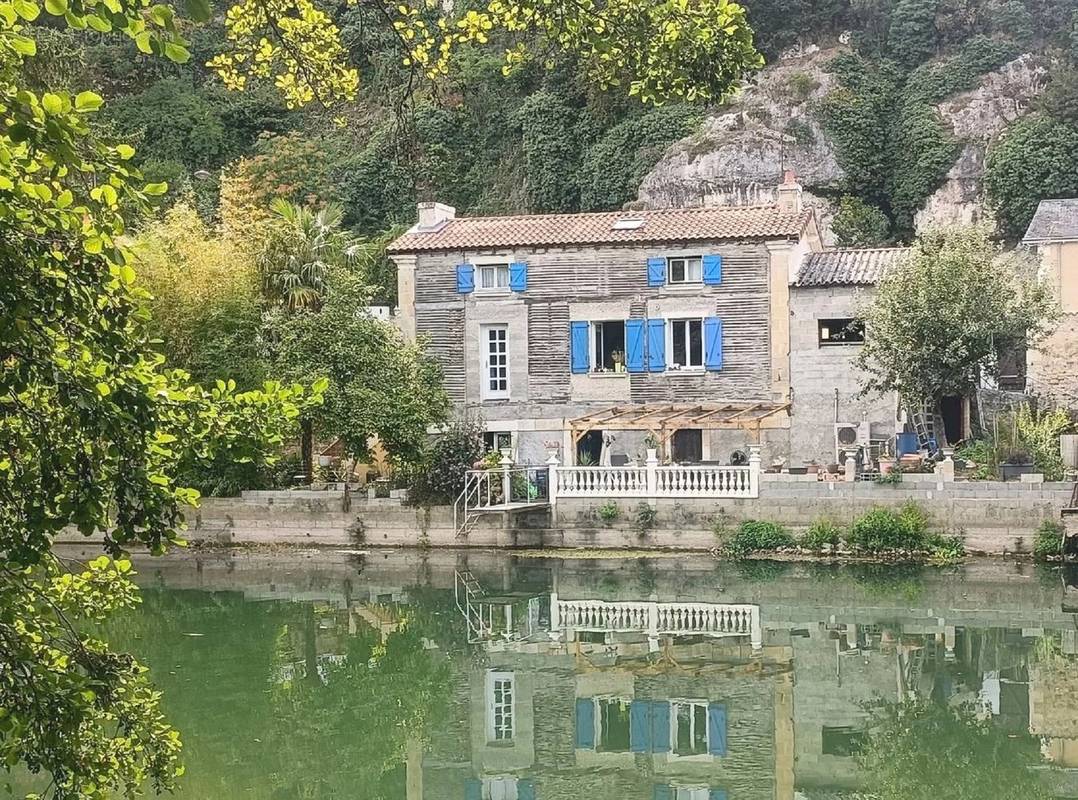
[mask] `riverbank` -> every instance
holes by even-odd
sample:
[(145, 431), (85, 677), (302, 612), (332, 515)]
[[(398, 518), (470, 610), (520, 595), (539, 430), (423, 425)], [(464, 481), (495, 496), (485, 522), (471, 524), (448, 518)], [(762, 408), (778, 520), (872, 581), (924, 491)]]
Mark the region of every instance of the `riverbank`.
[(207, 498), (189, 517), (189, 540), (238, 544), (460, 548), (677, 551), (710, 552), (721, 544), (716, 532), (750, 518), (779, 523), (797, 534), (823, 518), (845, 528), (873, 508), (899, 509), (912, 502), (922, 509), (934, 531), (961, 537), (967, 551), (994, 555), (1031, 553), (1035, 531), (1045, 521), (1059, 522), (1061, 509), (1070, 504), (1071, 483), (1030, 483), (905, 481), (894, 485), (794, 481), (766, 483), (759, 499), (696, 500), (660, 499), (652, 503), (576, 498), (559, 500), (556, 507), (511, 514), (494, 513), (480, 517), (466, 536), (458, 536), (451, 507), (420, 508), (407, 506), (399, 499), (373, 499), (331, 491), (246, 492), (238, 498)]

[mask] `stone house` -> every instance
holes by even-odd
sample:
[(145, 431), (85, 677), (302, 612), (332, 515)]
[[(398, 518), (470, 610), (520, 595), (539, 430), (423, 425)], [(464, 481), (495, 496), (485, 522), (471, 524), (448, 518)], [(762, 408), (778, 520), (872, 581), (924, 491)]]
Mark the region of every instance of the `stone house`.
[(1028, 353), (1028, 387), (1031, 392), (1044, 396), (1069, 407), (1078, 406), (1078, 377), (1073, 366), (1078, 359), (1078, 199), (1041, 200), (1021, 243), (1040, 256), (1040, 275), (1054, 290), (1061, 316), (1055, 328), (1046, 339)]
[(855, 298), (902, 251), (822, 252), (815, 214), (801, 204), (801, 187), (788, 173), (772, 205), (499, 217), (457, 218), (454, 209), (437, 203), (420, 203), (418, 223), (389, 246), (398, 268), (399, 323), (407, 336), (422, 338), (442, 366), (447, 392), (460, 413), (482, 413), (491, 448), (511, 448), (518, 463), (543, 464), (549, 450), (560, 449), (563, 463), (616, 463), (641, 457), (648, 433), (658, 438), (663, 456), (679, 462), (723, 462), (752, 442), (762, 445), (764, 462), (836, 461), (836, 423), (849, 423), (867, 438), (894, 434), (894, 401), (856, 399), (851, 355), (858, 343)]

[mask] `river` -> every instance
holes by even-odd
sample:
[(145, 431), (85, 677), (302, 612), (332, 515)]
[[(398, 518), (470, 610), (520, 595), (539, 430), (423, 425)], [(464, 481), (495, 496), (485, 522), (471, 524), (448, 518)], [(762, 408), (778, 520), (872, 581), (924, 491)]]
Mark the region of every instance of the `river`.
[[(186, 771), (176, 797), (341, 800), (832, 800), (876, 795), (902, 799), (1078, 797), (1078, 627), (1063, 571), (999, 559), (973, 560), (954, 568), (720, 562), (701, 555), (630, 558), (542, 558), (494, 552), (281, 550), (189, 553), (135, 560), (144, 604), (108, 626), (108, 638), (145, 661), (164, 694), (166, 711), (184, 738)], [(88, 547), (64, 552), (93, 556)]]

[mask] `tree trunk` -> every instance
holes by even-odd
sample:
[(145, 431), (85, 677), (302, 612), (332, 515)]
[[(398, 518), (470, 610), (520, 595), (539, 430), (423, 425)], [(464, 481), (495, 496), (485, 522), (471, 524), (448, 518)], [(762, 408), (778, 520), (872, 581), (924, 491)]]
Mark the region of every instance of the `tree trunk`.
[(313, 460), (313, 425), (312, 420), (308, 418), (304, 418), (301, 423), (302, 437), (301, 449), (304, 475), (308, 485), (313, 482), (314, 469)]

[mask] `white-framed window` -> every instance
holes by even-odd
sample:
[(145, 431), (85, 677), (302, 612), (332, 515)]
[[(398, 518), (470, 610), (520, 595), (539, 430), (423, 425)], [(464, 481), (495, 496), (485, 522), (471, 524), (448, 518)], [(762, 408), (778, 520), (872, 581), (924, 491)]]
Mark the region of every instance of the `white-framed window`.
[(477, 288), (480, 291), (507, 291), (509, 287), (509, 263), (499, 263), (497, 264), (477, 264), (478, 279)]
[(596, 744), (596, 750), (600, 752), (623, 753), (630, 751), (630, 709), (631, 701), (623, 698), (606, 698), (595, 698), (596, 710), (595, 718), (597, 727)]
[(499, 452), (506, 449), (512, 450), (513, 433), (508, 431), (487, 431), (483, 433), (485, 452)]
[(704, 368), (703, 318), (692, 318), (690, 319), (674, 319), (668, 321), (669, 334), (668, 351), (668, 369)]
[(709, 800), (710, 791), (708, 787), (687, 787), (679, 786), (673, 787), (674, 791), (673, 800)]
[(481, 394), (484, 399), (509, 399), (509, 364), (508, 341), (508, 326), (503, 324), (496, 325), (485, 325), (481, 327), (482, 369), (482, 390)]
[(626, 373), (625, 350), (625, 324), (622, 319), (612, 321), (592, 321), (591, 326), (591, 371), (599, 373)]
[(685, 257), (669, 257), (667, 261), (667, 268), (668, 282), (672, 284), (683, 283), (702, 283), (702, 258), (698, 256), (689, 256)]
[(518, 778), (510, 776), (506, 777), (484, 778), (482, 782), (482, 800), (518, 800)]
[(492, 671), (487, 672), (487, 736), (489, 742), (513, 742), (515, 729), (514, 698), (514, 674), (509, 672)]
[(673, 754), (677, 756), (688, 756), (705, 755), (709, 752), (708, 741), (708, 701), (678, 700), (672, 702), (671, 718)]

